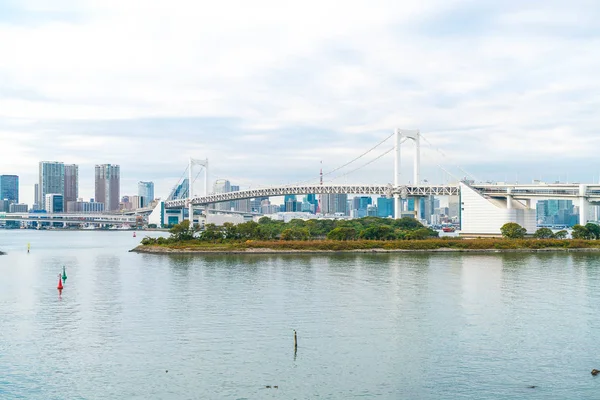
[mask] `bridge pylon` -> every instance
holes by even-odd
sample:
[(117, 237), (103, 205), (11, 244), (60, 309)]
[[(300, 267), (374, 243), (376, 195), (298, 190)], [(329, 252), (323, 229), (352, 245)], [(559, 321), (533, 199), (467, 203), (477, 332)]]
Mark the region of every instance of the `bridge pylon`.
[(191, 225), (193, 225), (193, 205), (191, 200), (194, 196), (193, 189), (193, 179), (194, 181), (193, 173), (193, 169), (194, 165), (204, 167), (204, 196), (208, 196), (208, 159), (202, 160), (194, 159), (190, 157), (189, 159), (188, 178), (188, 197), (187, 202), (189, 213), (189, 220)]
[[(396, 189), (394, 196), (394, 208), (395, 218), (398, 219), (401, 217), (402, 206), (401, 201), (401, 196), (398, 189), (401, 184), (401, 144), (405, 141), (409, 139), (413, 140), (415, 144), (414, 167), (414, 180), (413, 185), (420, 185), (420, 130), (405, 130), (397, 128), (395, 131), (395, 150), (394, 173), (394, 186)], [(415, 210), (418, 214), (419, 208), (418, 201), (415, 201)]]

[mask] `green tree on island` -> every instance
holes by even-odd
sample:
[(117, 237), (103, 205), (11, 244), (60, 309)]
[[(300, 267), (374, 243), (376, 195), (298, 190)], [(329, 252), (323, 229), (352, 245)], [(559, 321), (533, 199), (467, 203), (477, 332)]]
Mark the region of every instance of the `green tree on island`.
[(526, 229), (520, 225), (514, 222), (510, 222), (503, 225), (500, 229), (502, 236), (506, 238), (513, 239), (523, 238), (526, 233)]
[(595, 240), (600, 239), (600, 227), (598, 224), (592, 223), (588, 223), (584, 226), (587, 230), (589, 235), (588, 239), (593, 239)]
[(554, 234), (550, 228), (542, 227), (537, 230), (534, 234), (534, 238), (541, 239), (547, 239), (554, 238)]
[(327, 239), (332, 240), (339, 240), (344, 241), (357, 239), (358, 234), (355, 228), (349, 227), (338, 227), (330, 231), (327, 235)]
[(185, 241), (194, 239), (194, 234), (199, 231), (199, 225), (190, 226), (190, 220), (185, 220), (180, 223), (173, 226), (169, 231), (173, 238), (178, 241)]
[(589, 239), (590, 237), (590, 233), (586, 226), (582, 226), (582, 225), (577, 224), (572, 227), (572, 231), (571, 235), (573, 239)]
[(566, 239), (568, 235), (568, 232), (565, 230), (561, 230), (555, 233), (554, 232), (553, 238), (556, 239)]

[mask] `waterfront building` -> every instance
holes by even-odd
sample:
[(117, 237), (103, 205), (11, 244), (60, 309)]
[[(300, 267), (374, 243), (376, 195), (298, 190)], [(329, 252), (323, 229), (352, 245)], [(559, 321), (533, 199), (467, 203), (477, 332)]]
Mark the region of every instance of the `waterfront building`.
[(67, 212), (80, 213), (102, 213), (104, 210), (104, 204), (102, 203), (91, 201), (90, 202), (82, 201), (82, 199), (78, 199), (77, 201), (69, 201), (67, 204)]
[(9, 200), (10, 202), (19, 203), (19, 177), (15, 175), (0, 175), (0, 199), (5, 200)]
[(95, 198), (97, 202), (104, 203), (104, 209), (107, 211), (111, 211), (118, 210), (119, 206), (120, 192), (120, 165), (105, 164), (95, 165)]
[(45, 208), (46, 212), (51, 213), (60, 213), (64, 211), (64, 198), (63, 194), (54, 193), (50, 193), (45, 195)]
[(65, 166), (63, 162), (49, 161), (41, 161), (39, 164), (39, 176), (38, 199), (37, 203), (39, 204), (40, 208), (47, 209), (46, 202), (46, 194), (59, 194), (64, 197), (65, 181)]
[(28, 211), (28, 205), (26, 204), (17, 203), (13, 203), (9, 205), (9, 213), (27, 213)]
[(69, 164), (64, 166), (64, 192), (65, 210), (66, 208), (66, 204), (70, 201), (77, 201), (79, 193), (78, 190), (78, 165), (74, 164)]
[(146, 207), (149, 204), (154, 200), (154, 183), (150, 181), (147, 182), (141, 181), (138, 184), (138, 195), (141, 199), (142, 207)]

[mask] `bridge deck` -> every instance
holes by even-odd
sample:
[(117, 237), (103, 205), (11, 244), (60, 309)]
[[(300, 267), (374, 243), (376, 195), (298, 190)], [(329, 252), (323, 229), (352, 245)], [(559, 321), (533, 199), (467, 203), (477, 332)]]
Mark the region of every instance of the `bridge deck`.
[[(217, 193), (191, 199), (192, 204), (197, 206), (230, 201), (263, 197), (277, 197), (287, 195), (330, 194), (381, 195), (392, 197), (396, 193), (403, 197), (440, 196), (453, 196), (461, 194), (459, 185), (404, 185), (396, 187), (389, 185), (317, 185), (295, 186), (281, 186), (224, 193)], [(515, 198), (525, 199), (530, 198), (575, 198), (580, 196), (580, 184), (541, 184), (537, 185), (525, 184), (472, 184), (471, 187), (477, 190), (483, 195), (494, 197), (506, 197), (509, 193)], [(585, 184), (585, 197), (594, 202), (600, 201), (600, 184)], [(187, 199), (165, 201), (165, 208), (181, 208), (186, 207), (188, 203)]]

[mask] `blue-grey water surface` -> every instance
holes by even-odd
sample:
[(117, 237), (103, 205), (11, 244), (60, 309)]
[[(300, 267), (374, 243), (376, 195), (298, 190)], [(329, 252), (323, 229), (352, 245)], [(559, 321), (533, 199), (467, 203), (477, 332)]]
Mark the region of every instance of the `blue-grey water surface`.
[[(131, 232), (65, 231), (16, 231), (0, 231), (0, 248), (9, 254), (0, 258), (0, 399), (338, 399), (361, 398), (396, 399), (600, 399), (600, 379), (589, 373), (600, 365), (600, 256), (592, 253), (508, 254), (456, 254), (173, 256), (129, 253), (143, 235), (133, 238)], [(60, 300), (57, 292), (58, 274), (65, 264), (68, 277)], [(295, 357), (293, 346), (293, 328), (298, 331), (299, 348)]]

